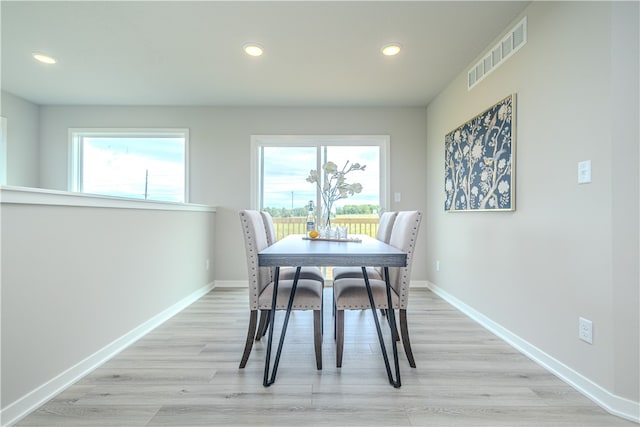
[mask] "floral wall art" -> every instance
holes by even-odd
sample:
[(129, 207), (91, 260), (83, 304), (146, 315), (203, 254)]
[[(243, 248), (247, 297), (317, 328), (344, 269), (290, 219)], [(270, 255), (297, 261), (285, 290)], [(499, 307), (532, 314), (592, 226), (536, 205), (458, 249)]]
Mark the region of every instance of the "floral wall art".
[(514, 167), (515, 121), (515, 105), (516, 95), (512, 94), (449, 133), (445, 137), (445, 211), (511, 211), (515, 209)]

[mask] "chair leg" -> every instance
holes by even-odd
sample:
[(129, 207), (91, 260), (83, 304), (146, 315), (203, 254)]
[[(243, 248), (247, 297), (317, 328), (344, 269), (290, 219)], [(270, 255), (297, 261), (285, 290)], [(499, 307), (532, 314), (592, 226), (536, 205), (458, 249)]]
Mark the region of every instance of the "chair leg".
[(258, 311), (253, 309), (250, 313), (250, 318), (246, 342), (242, 358), (240, 364), (239, 368), (241, 369), (245, 367), (252, 349), (253, 342), (256, 329)]
[(314, 344), (316, 360), (317, 369), (320, 370), (322, 369), (322, 310), (314, 310)]
[(332, 290), (332, 314), (335, 318), (336, 310), (335, 299), (335, 295)]
[(261, 310), (260, 314), (260, 318), (257, 330), (255, 337), (255, 340), (258, 341), (264, 336), (267, 330), (269, 323), (270, 315), (269, 317), (270, 311), (271, 310)]
[(407, 320), (407, 316), (406, 309), (400, 309), (400, 326), (402, 333), (402, 338), (403, 344), (405, 351), (409, 364), (412, 368), (416, 368), (416, 365), (412, 351), (410, 342), (409, 335)]
[(321, 328), (321, 334), (324, 335), (324, 299), (322, 296), (321, 301), (321, 310), (320, 314)]
[(341, 368), (342, 364), (343, 349), (344, 341), (344, 310), (336, 310), (335, 326), (336, 330), (336, 367)]
[(338, 339), (337, 333), (338, 327), (335, 325), (338, 323), (336, 317), (336, 301), (334, 298), (333, 303), (333, 339), (334, 341)]
[(269, 309), (266, 316), (266, 320), (262, 334), (263, 338), (265, 336), (271, 323), (271, 312)]

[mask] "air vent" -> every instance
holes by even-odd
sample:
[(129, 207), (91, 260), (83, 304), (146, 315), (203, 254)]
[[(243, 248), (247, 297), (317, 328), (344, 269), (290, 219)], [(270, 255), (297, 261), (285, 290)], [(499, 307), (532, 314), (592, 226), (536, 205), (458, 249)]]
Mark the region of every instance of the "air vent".
[(527, 17), (525, 16), (521, 21), (506, 34), (504, 38), (495, 45), (484, 57), (471, 67), (468, 73), (468, 90), (470, 90), (519, 49), (527, 43)]

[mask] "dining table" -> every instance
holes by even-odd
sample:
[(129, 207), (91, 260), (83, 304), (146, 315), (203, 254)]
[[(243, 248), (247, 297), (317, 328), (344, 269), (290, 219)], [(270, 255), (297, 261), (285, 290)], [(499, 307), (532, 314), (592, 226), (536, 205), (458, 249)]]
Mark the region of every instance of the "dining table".
[[(278, 366), (301, 268), (305, 266), (331, 267), (346, 266), (357, 266), (362, 268), (364, 285), (367, 291), (387, 374), (390, 384), (397, 388), (401, 386), (400, 372), (398, 358), (396, 321), (391, 298), (391, 285), (389, 279), (389, 267), (404, 267), (407, 263), (407, 253), (384, 242), (366, 235), (350, 235), (344, 239), (334, 239), (310, 238), (305, 235), (294, 234), (281, 239), (258, 253), (258, 264), (262, 267), (274, 267), (273, 291), (263, 384), (266, 388), (275, 382)], [(395, 377), (392, 372), (379, 320), (377, 315), (366, 267), (382, 267), (384, 271), (388, 308), (388, 322), (391, 333), (392, 353), (394, 361)], [(279, 275), (280, 267), (297, 267), (283, 323), (278, 346), (273, 365), (271, 368), (271, 353), (272, 349)]]

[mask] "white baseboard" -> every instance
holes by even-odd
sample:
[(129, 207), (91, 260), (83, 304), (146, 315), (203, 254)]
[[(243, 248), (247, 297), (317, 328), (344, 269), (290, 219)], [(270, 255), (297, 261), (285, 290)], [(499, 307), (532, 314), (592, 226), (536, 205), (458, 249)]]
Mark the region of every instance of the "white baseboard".
[[(215, 288), (247, 288), (248, 284), (247, 280), (215, 280)], [(411, 288), (429, 288), (429, 282), (425, 280), (413, 280), (409, 283)], [(332, 281), (328, 279), (325, 283), (325, 287), (332, 287)]]
[(640, 403), (629, 400), (613, 394), (569, 367), (500, 325), (431, 282), (427, 282), (427, 286), (430, 290), (460, 311), (525, 355), (552, 373), (611, 414), (621, 417), (640, 424)]
[(215, 283), (215, 288), (248, 288), (248, 281), (246, 280), (216, 280)]
[(4, 427), (17, 422), (59, 393), (96, 368), (157, 327), (209, 292), (214, 287), (214, 283), (209, 283), (176, 303), (93, 354), (10, 404), (6, 408), (0, 409), (0, 425)]
[(410, 283), (410, 288), (428, 288), (429, 286), (429, 282), (425, 280), (411, 280)]

